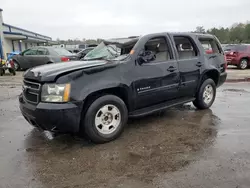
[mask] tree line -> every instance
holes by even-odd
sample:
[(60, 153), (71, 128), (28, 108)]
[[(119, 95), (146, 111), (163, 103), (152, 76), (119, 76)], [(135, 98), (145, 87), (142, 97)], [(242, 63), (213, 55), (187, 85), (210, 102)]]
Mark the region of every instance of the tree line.
[(207, 33), (215, 35), (220, 41), (221, 43), (226, 44), (231, 44), (246, 43), (250, 43), (250, 22), (245, 22), (247, 23), (238, 23), (234, 24), (230, 27), (223, 28), (225, 27), (215, 28), (216, 27), (207, 30), (202, 26), (197, 26), (195, 32), (202, 33)]
[[(207, 33), (215, 35), (220, 41), (221, 43), (226, 44), (232, 44), (245, 43), (249, 43), (250, 45), (250, 22), (245, 22), (247, 23), (236, 23), (234, 24), (230, 27), (221, 27), (217, 28), (215, 27), (207, 30), (202, 26), (198, 26), (194, 32), (203, 33)], [(104, 39), (86, 39), (84, 38), (81, 40), (77, 38), (76, 39), (60, 40), (58, 37), (57, 42), (60, 44), (99, 44)]]

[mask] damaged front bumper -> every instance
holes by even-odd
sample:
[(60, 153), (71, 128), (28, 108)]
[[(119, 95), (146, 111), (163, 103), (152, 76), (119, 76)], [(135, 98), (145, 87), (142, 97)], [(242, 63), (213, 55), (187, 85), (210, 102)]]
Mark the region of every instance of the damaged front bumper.
[(32, 126), (40, 128), (44, 130), (46, 130), (54, 132), (65, 132), (75, 133), (79, 132), (80, 123), (81, 119), (81, 114), (83, 103), (84, 102), (66, 103), (57, 104), (51, 103), (43, 103), (41, 102), (36, 105), (28, 103), (23, 97), (22, 94), (19, 97), (19, 106), (22, 113), (24, 117)]

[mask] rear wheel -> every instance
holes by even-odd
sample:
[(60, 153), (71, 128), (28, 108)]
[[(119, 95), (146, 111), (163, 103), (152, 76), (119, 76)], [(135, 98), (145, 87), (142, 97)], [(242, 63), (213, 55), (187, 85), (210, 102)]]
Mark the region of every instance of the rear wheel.
[(91, 141), (95, 143), (103, 143), (111, 141), (115, 139), (121, 135), (127, 122), (128, 117), (128, 113), (127, 108), (123, 100), (116, 96), (112, 95), (105, 95), (96, 99), (89, 107), (85, 115), (83, 123), (83, 129), (80, 131), (84, 131), (84, 132)]
[(15, 69), (9, 68), (9, 70), (8, 68), (9, 72), (15, 76), (16, 74), (16, 73)]
[(198, 92), (197, 92), (195, 101), (193, 103), (196, 108), (201, 109), (207, 109), (211, 107), (215, 99), (216, 95), (216, 87), (215, 82), (211, 79), (206, 79), (202, 84), (200, 87)]
[(240, 61), (240, 65), (239, 63), (238, 68), (243, 70), (247, 68), (248, 66), (248, 60), (247, 59), (243, 59)]

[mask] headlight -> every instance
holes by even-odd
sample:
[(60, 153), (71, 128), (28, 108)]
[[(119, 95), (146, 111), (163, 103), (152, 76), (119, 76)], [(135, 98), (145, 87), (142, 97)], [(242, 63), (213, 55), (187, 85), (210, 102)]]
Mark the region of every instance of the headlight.
[(70, 98), (70, 91), (71, 85), (69, 84), (45, 84), (44, 86), (43, 84), (42, 90), (41, 101), (46, 102), (68, 102)]

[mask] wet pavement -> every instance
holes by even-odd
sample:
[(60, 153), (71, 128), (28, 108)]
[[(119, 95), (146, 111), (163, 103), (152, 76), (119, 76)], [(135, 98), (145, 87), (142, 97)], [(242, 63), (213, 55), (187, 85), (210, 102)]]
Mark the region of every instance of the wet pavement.
[(21, 86), (15, 81), (6, 80), (6, 84), (0, 84), (0, 188), (11, 188), (28, 187), (32, 188), (55, 187), (97, 188), (101, 187), (138, 188), (160, 187), (173, 188), (185, 188), (189, 187), (196, 188), (241, 188), (250, 187), (250, 102), (250, 83), (228, 83), (219, 88), (216, 100), (211, 110), (198, 111), (190, 104), (174, 108), (143, 118), (130, 120), (124, 133), (118, 140), (102, 145), (95, 145), (75, 136), (65, 135), (52, 135), (47, 132), (42, 133), (30, 126), (21, 115), (18, 106), (17, 97), (21, 90)]

